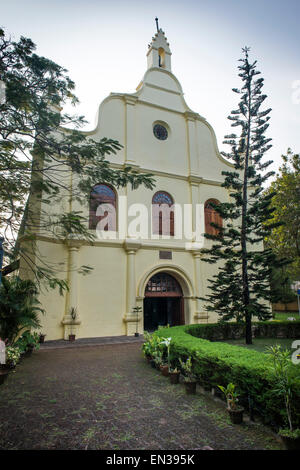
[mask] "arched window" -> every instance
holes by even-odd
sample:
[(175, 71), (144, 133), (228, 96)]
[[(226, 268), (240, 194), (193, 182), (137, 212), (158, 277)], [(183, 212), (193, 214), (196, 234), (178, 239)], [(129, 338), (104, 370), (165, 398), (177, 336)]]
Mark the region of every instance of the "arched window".
[(218, 200), (214, 199), (210, 199), (205, 202), (205, 206), (204, 210), (205, 214), (205, 232), (208, 234), (213, 235), (217, 235), (219, 230), (209, 224), (214, 223), (222, 227), (223, 223), (223, 219), (222, 218), (216, 211), (212, 206), (211, 203), (217, 205), (221, 203)]
[[(113, 188), (105, 184), (98, 184), (93, 187), (91, 192), (90, 199), (89, 222), (89, 229), (96, 229), (98, 224), (99, 230), (112, 231), (116, 231), (116, 194)], [(101, 222), (99, 226), (99, 222)]]
[(158, 273), (151, 277), (147, 283), (145, 291), (145, 297), (154, 297), (163, 296), (174, 297), (178, 297), (182, 296), (182, 290), (179, 284), (176, 279), (172, 276), (166, 273)]
[(160, 191), (155, 193), (152, 199), (152, 226), (153, 234), (174, 236), (174, 202), (172, 198), (168, 192)]

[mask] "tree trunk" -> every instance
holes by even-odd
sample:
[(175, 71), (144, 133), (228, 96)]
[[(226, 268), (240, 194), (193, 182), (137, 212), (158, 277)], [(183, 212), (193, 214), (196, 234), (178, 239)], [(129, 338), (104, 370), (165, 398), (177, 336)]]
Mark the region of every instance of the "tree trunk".
[(246, 344), (252, 344), (252, 323), (251, 314), (249, 311), (250, 297), (249, 292), (248, 269), (247, 246), (246, 238), (247, 234), (247, 227), (246, 220), (247, 214), (248, 190), (248, 169), (250, 148), (251, 124), (251, 77), (248, 77), (248, 94), (249, 98), (248, 105), (248, 118), (247, 141), (247, 145), (245, 154), (244, 167), (243, 192), (242, 219), (241, 241), (242, 255), (242, 275), (243, 295), (243, 299), (246, 328)]

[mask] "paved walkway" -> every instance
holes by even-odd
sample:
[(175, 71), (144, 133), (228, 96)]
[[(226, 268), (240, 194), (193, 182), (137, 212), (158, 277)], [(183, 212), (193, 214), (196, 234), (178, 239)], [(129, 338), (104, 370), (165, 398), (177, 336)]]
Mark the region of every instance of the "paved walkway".
[(121, 344), (142, 343), (144, 340), (143, 334), (138, 336), (139, 337), (122, 335), (122, 336), (99, 337), (89, 338), (81, 338), (77, 339), (73, 342), (66, 340), (61, 339), (59, 340), (51, 340), (41, 344), (39, 348), (43, 350), (46, 349), (76, 348), (83, 347), (100, 345), (117, 344)]
[(169, 450), (194, 450), (209, 446), (215, 449), (278, 449), (283, 448), (273, 433), (257, 423), (235, 426), (230, 424), (223, 402), (219, 401), (199, 390), (195, 396), (186, 395), (182, 384), (171, 385), (168, 378), (162, 376), (160, 372), (150, 367), (141, 356), (141, 342), (106, 344), (51, 349), (47, 345), (24, 360), (0, 387), (0, 449), (81, 449), (130, 450), (134, 449)]

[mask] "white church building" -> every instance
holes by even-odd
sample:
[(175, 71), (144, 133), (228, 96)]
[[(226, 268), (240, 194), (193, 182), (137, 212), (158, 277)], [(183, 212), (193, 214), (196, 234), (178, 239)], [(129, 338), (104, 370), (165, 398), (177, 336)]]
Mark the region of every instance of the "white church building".
[[(155, 188), (150, 190), (142, 186), (135, 190), (128, 187), (118, 189), (102, 181), (95, 181), (91, 191), (91, 197), (85, 208), (81, 207), (88, 219), (89, 230), (94, 233), (99, 222), (104, 220), (99, 213), (99, 206), (109, 203), (115, 210), (93, 243), (74, 237), (66, 243), (59, 243), (51, 235), (38, 237), (37, 243), (39, 252), (53, 261), (67, 260), (69, 289), (63, 296), (55, 292), (42, 292), (40, 300), (46, 313), (42, 318), (42, 332), (47, 335), (47, 340), (68, 338), (69, 334), (76, 334), (76, 338), (128, 335), (133, 335), (135, 331), (154, 330), (160, 325), (175, 325), (216, 321), (217, 316), (205, 311), (203, 302), (198, 298), (207, 294), (207, 280), (215, 274), (216, 266), (201, 261), (201, 248), (208, 247), (210, 242), (202, 236), (204, 232), (212, 232), (211, 220), (221, 222), (209, 202), (229, 201), (228, 191), (221, 186), (223, 181), (222, 172), (233, 168), (219, 153), (215, 134), (211, 126), (201, 115), (189, 108), (185, 101), (180, 83), (172, 72), (170, 46), (163, 31), (158, 29), (147, 50), (147, 70), (135, 93), (112, 93), (100, 104), (96, 128), (88, 133), (95, 141), (107, 136), (118, 141), (124, 146), (117, 154), (106, 157), (114, 168), (132, 167), (139, 172), (152, 174), (155, 180)], [(137, 228), (136, 218), (140, 206), (144, 208), (143, 216), (146, 221), (146, 230), (134, 231), (133, 227)], [(75, 268), (84, 264), (93, 268), (89, 275), (82, 276)], [(164, 223), (159, 208), (163, 205), (169, 209), (166, 224)], [(134, 307), (141, 307), (138, 316), (134, 311)], [(73, 202), (72, 210), (77, 210), (77, 202)]]

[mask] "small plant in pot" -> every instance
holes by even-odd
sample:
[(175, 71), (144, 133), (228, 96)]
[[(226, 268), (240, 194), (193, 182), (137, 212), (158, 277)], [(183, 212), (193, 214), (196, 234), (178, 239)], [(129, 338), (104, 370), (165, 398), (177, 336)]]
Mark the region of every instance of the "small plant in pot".
[(226, 398), (227, 404), (227, 408), (230, 418), (231, 422), (234, 424), (241, 424), (243, 421), (243, 416), (244, 408), (239, 406), (238, 405), (238, 394), (236, 391), (236, 385), (232, 383), (229, 383), (226, 388), (224, 386), (218, 385), (219, 389), (223, 392)]
[(3, 370), (7, 370), (14, 369), (20, 360), (21, 356), (21, 351), (18, 346), (13, 345), (15, 346), (7, 346), (6, 349), (6, 360), (5, 364), (2, 364), (1, 367)]
[(39, 338), (39, 343), (42, 344), (43, 344), (45, 340), (46, 334), (44, 334), (40, 333)]
[(134, 335), (136, 336), (134, 337), (139, 337), (138, 327), (139, 321), (139, 314), (141, 313), (142, 309), (142, 307), (138, 306), (137, 307), (133, 307), (133, 309), (132, 310), (134, 315), (136, 315), (136, 330)]
[(180, 357), (179, 359), (181, 371), (184, 377), (184, 383), (187, 395), (188, 394), (195, 394), (196, 392), (196, 387), (197, 381), (192, 369), (192, 360), (190, 356), (186, 361), (182, 361)]
[(164, 372), (164, 368), (167, 367), (167, 366), (163, 360), (163, 353), (160, 349), (156, 349), (153, 354), (153, 358), (154, 360), (155, 366), (157, 369), (162, 371), (162, 373)]
[(144, 334), (145, 341), (142, 346), (142, 350), (143, 354), (149, 364), (151, 362), (154, 349), (153, 345), (154, 341), (154, 340), (153, 336), (149, 333), (145, 331)]
[(76, 337), (73, 329), (74, 327), (75, 321), (77, 317), (77, 312), (75, 307), (71, 307), (70, 310), (70, 315), (72, 320), (71, 325), (71, 330), (69, 336), (69, 340), (70, 342), (74, 342)]
[(142, 349), (143, 353), (153, 368), (159, 368), (160, 363), (162, 363), (162, 351), (160, 345), (160, 338), (158, 337), (154, 334), (152, 335), (146, 332), (144, 333), (146, 340), (144, 344), (143, 343)]
[(32, 333), (28, 330), (22, 334), (14, 344), (14, 346), (17, 346), (20, 350), (22, 355), (25, 357), (31, 356), (31, 355), (34, 350), (38, 350), (40, 346), (39, 340), (39, 336), (37, 332)]
[(163, 365), (162, 372), (163, 375), (168, 376), (169, 376), (170, 370), (171, 369), (170, 364), (170, 353), (171, 341), (171, 337), (167, 337), (169, 338), (163, 338), (160, 343), (160, 346), (166, 348), (167, 354), (167, 363)]
[(292, 409), (293, 397), (293, 387), (294, 383), (293, 376), (293, 365), (290, 356), (290, 351), (281, 349), (281, 346), (276, 345), (267, 348), (267, 353), (273, 358), (273, 371), (276, 378), (276, 384), (273, 390), (273, 393), (282, 397), (284, 401), (286, 412), (287, 427), (280, 430), (279, 434), (287, 450), (300, 450), (300, 429), (295, 427), (293, 421)]
[(177, 369), (177, 367), (173, 368), (169, 368), (169, 375), (171, 384), (178, 384), (179, 382), (180, 370)]

